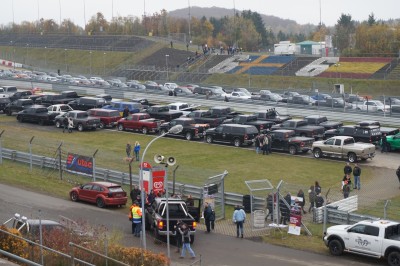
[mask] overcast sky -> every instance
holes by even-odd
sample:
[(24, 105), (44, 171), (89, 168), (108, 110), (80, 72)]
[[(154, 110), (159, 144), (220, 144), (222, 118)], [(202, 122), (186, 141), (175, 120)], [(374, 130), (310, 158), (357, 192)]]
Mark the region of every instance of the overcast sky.
[(60, 16), (62, 20), (68, 18), (77, 24), (83, 26), (85, 21), (89, 21), (90, 17), (98, 12), (102, 12), (105, 16), (107, 20), (111, 20), (112, 16), (127, 16), (132, 15), (141, 17), (144, 13), (151, 14), (158, 12), (163, 9), (170, 11), (177, 9), (186, 8), (189, 6), (210, 7), (216, 6), (233, 9), (235, 5), (236, 10), (249, 10), (256, 11), (261, 14), (271, 15), (286, 19), (291, 19), (301, 24), (311, 23), (317, 25), (320, 20), (320, 6), (322, 23), (328, 26), (334, 26), (342, 13), (351, 15), (353, 19), (358, 21), (367, 20), (369, 14), (374, 13), (376, 19), (381, 19), (386, 20), (391, 18), (395, 19), (400, 17), (399, 9), (400, 5), (399, 0), (381, 0), (382, 2), (374, 0), (275, 0), (0, 0), (2, 12), (0, 18), (0, 24), (6, 25), (11, 22), (20, 23), (23, 21), (36, 21), (38, 18), (53, 19), (59, 24)]

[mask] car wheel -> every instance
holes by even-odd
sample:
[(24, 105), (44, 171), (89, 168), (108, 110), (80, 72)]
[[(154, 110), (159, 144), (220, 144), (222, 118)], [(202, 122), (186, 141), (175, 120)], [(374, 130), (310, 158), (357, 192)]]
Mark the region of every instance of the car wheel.
[(78, 130), (78, 131), (82, 132), (83, 130), (84, 129), (82, 124), (78, 124), (77, 128)]
[(71, 201), (77, 202), (79, 199), (77, 192), (74, 191), (70, 193), (70, 197)]
[(396, 266), (400, 265), (400, 252), (396, 251), (393, 251), (388, 254), (387, 261), (389, 266)]
[(189, 132), (188, 131), (185, 135), (186, 140), (188, 140), (188, 141), (192, 140), (192, 134)]
[(105, 127), (104, 123), (102, 122), (99, 123), (99, 128), (102, 129), (106, 128)]
[(142, 133), (145, 134), (149, 133), (148, 132), (148, 128), (147, 127), (143, 127), (142, 129)]
[(328, 245), (329, 245), (329, 249), (331, 254), (335, 256), (339, 256), (343, 254), (343, 250), (344, 250), (342, 243), (337, 239), (333, 239), (335, 240), (331, 240)]
[(56, 122), (55, 124), (58, 129), (59, 127), (60, 129), (61, 125), (60, 121), (56, 121)]
[(118, 124), (118, 127), (117, 127), (119, 131), (123, 131), (124, 129), (124, 128), (123, 124)]
[(357, 157), (355, 153), (349, 153), (348, 156), (348, 161), (352, 163), (355, 163), (357, 161)]
[(297, 152), (297, 150), (295, 146), (294, 145), (290, 145), (289, 148), (289, 152), (291, 155), (295, 155)]
[(213, 141), (213, 139), (211, 135), (207, 135), (206, 138), (206, 142), (208, 143), (212, 143)]
[(161, 129), (160, 131), (160, 135), (166, 135), (168, 131), (165, 129)]
[(321, 158), (322, 157), (322, 153), (321, 149), (317, 148), (313, 150), (314, 157), (317, 158)]
[(240, 139), (236, 138), (235, 138), (233, 143), (235, 147), (240, 147), (241, 146), (241, 142)]
[(97, 198), (96, 200), (96, 204), (99, 208), (103, 208), (105, 205), (105, 203), (103, 199), (101, 198)]

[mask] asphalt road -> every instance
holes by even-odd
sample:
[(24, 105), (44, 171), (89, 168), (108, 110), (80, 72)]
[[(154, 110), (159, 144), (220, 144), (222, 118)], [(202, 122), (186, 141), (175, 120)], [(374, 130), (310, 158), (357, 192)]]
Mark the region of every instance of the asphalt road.
[[(352, 255), (346, 255), (342, 257), (334, 257), (328, 254), (324, 255), (276, 246), (246, 239), (240, 239), (215, 233), (207, 234), (198, 230), (193, 248), (197, 255), (202, 255), (202, 265), (233, 265), (278, 265), (283, 266), (304, 265), (336, 266), (341, 265), (385, 265), (383, 261)], [(140, 241), (130, 234), (130, 223), (127, 219), (127, 215), (115, 209), (100, 209), (92, 205), (81, 203), (75, 203), (65, 199), (60, 199), (21, 189), (0, 184), (0, 222), (6, 221), (17, 212), (30, 218), (37, 218), (58, 220), (60, 215), (79, 221), (86, 221), (94, 225), (105, 225), (109, 231), (116, 230), (123, 232), (122, 244), (129, 246), (140, 246)], [(154, 244), (151, 234), (147, 233), (147, 248), (156, 252), (167, 252), (166, 243)], [(189, 259), (179, 259), (178, 254), (174, 252), (175, 247), (171, 246), (171, 257), (173, 265), (190, 265), (193, 261)]]

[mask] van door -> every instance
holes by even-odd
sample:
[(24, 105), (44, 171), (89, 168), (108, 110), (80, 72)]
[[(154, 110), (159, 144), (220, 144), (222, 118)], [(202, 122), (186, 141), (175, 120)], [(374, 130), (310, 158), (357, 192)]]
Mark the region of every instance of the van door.
[(349, 236), (348, 246), (349, 250), (354, 252), (361, 253), (369, 255), (378, 256), (380, 257), (381, 252), (382, 240), (379, 236), (379, 227), (371, 225), (359, 224), (348, 230)]

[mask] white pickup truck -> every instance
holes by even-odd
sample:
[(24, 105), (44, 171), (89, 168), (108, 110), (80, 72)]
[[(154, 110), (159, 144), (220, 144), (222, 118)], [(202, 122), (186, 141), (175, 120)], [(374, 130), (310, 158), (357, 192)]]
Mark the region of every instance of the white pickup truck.
[(200, 105), (191, 105), (187, 103), (180, 102), (176, 102), (174, 103), (168, 104), (168, 106), (170, 110), (179, 111), (183, 113), (183, 115), (187, 115), (187, 114), (191, 113), (191, 112), (199, 109)]
[(324, 234), (324, 242), (329, 249), (331, 254), (335, 256), (342, 255), (344, 251), (361, 255), (379, 258), (385, 258), (390, 266), (398, 266), (400, 262), (400, 223), (386, 220), (365, 220), (352, 225), (338, 225), (329, 227)]
[(360, 110), (364, 111), (373, 112), (390, 112), (390, 106), (388, 105), (384, 105), (381, 101), (377, 100), (368, 100), (370, 101), (357, 102), (353, 102), (352, 105), (352, 109)]

